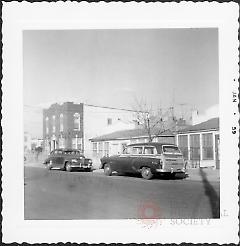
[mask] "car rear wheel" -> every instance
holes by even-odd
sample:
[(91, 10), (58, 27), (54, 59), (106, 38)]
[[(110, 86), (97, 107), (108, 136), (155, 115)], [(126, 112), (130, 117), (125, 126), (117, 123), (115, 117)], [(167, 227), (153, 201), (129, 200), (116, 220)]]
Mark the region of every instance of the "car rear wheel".
[(153, 175), (150, 168), (148, 167), (143, 167), (141, 170), (141, 174), (143, 178), (148, 180), (152, 178), (153, 176)]
[(112, 170), (110, 165), (109, 164), (105, 164), (104, 168), (104, 172), (106, 176), (111, 176), (112, 174)]
[(72, 170), (72, 168), (69, 162), (67, 162), (65, 167), (66, 171), (71, 172)]

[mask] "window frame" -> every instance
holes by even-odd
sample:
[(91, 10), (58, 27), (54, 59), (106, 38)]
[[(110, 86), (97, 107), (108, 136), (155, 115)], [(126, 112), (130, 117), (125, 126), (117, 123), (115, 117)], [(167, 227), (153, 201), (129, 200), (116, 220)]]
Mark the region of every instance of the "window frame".
[(64, 130), (64, 126), (63, 122), (64, 118), (63, 114), (60, 114), (59, 119), (59, 124), (60, 122), (59, 126), (60, 132), (63, 132)]
[(46, 135), (49, 134), (49, 119), (48, 115), (45, 119), (46, 129)]
[[(135, 155), (142, 155), (143, 153), (143, 146), (131, 146), (132, 148), (132, 153), (130, 154)], [(140, 154), (137, 150), (137, 153), (133, 153), (134, 148), (135, 149), (141, 149), (141, 153)]]
[[(213, 147), (214, 149), (213, 137), (213, 133), (202, 133), (202, 160), (214, 160), (214, 151)], [(209, 148), (211, 151), (211, 157), (206, 157), (207, 153), (206, 151), (205, 153), (205, 149), (207, 151)], [(205, 142), (204, 140), (204, 136), (207, 136), (208, 135), (212, 136), (208, 138), (210, 139), (205, 139)], [(210, 144), (209, 146), (208, 140), (210, 140)], [(203, 144), (206, 143), (207, 143), (207, 145)]]
[[(144, 146), (143, 151), (143, 155), (157, 155), (158, 154), (157, 150), (155, 146)], [(153, 154), (145, 153), (145, 149), (153, 149)]]
[[(73, 114), (73, 130), (76, 131), (80, 131), (81, 129), (81, 118), (80, 113), (77, 112)], [(75, 124), (78, 124), (78, 127), (76, 128), (75, 129)], [(77, 123), (76, 121), (77, 119)]]
[(52, 133), (55, 133), (56, 131), (56, 116), (54, 115), (52, 115)]

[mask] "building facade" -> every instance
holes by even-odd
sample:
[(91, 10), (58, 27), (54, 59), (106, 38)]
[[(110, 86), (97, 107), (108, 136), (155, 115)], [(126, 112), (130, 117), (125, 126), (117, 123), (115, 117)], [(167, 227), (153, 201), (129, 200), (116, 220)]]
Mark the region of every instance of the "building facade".
[(44, 147), (47, 152), (49, 152), (56, 148), (72, 148), (80, 149), (82, 152), (84, 147), (83, 144), (83, 104), (74, 104), (71, 102), (67, 102), (62, 104), (55, 104), (51, 105), (48, 109), (43, 109), (43, 131)]
[(43, 109), (43, 130), (44, 148), (47, 153), (57, 148), (71, 148), (78, 149), (85, 155), (91, 158), (91, 144), (88, 139), (95, 137), (114, 131), (124, 129), (130, 129), (134, 127), (133, 118), (133, 111), (124, 109), (120, 109), (86, 104), (80, 103), (67, 102), (60, 104), (53, 104), (47, 109)]
[(220, 153), (219, 148), (220, 146), (219, 126), (219, 118), (214, 118), (209, 120), (186, 128), (178, 132), (176, 138), (176, 142), (183, 154), (186, 161), (188, 161), (188, 166), (191, 168), (207, 167), (211, 167), (219, 169), (220, 167)]

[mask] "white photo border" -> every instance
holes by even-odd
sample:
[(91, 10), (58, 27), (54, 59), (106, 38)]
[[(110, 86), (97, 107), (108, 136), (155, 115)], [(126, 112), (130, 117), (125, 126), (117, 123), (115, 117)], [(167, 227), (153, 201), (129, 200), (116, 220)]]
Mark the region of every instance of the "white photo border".
[[(54, 243), (58, 242), (117, 243), (219, 243), (238, 243), (238, 166), (239, 152), (238, 148), (239, 128), (238, 123), (239, 115), (237, 103), (233, 103), (232, 92), (238, 93), (238, 80), (239, 76), (238, 67), (238, 16), (239, 8), (236, 3), (191, 3), (187, 2), (175, 3), (91, 3), (61, 2), (51, 3), (3, 2), (3, 73), (2, 88), (3, 94), (2, 101), (3, 155), (2, 166), (3, 232), (3, 242)], [(165, 220), (160, 226), (150, 229), (146, 229), (135, 220), (62, 220), (50, 221), (24, 220), (24, 183), (23, 160), (23, 147), (23, 89), (22, 48), (22, 30), (97, 29), (146, 28), (181, 28), (185, 27), (216, 27), (219, 31), (219, 94), (221, 149), (220, 190), (220, 207), (222, 215), (227, 213), (219, 219), (211, 219), (210, 225), (172, 225), (170, 220)], [(232, 130), (234, 126), (237, 130), (234, 135)]]

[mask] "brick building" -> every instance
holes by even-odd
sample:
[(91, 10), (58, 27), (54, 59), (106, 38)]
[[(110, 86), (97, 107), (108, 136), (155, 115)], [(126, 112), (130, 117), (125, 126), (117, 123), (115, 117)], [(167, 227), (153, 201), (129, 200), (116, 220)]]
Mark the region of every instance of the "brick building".
[(43, 109), (43, 135), (45, 150), (48, 152), (56, 148), (76, 148), (82, 150), (84, 149), (83, 142), (83, 104), (74, 104), (70, 102), (68, 102), (61, 104), (55, 104), (51, 105), (48, 109)]
[(66, 102), (61, 104), (53, 104), (47, 109), (43, 109), (43, 132), (44, 146), (47, 153), (56, 148), (72, 148), (81, 150), (86, 155), (91, 158), (92, 151), (91, 150), (91, 144), (89, 139), (95, 137), (115, 131), (134, 128), (134, 111), (130, 110), (92, 105), (81, 103)]

